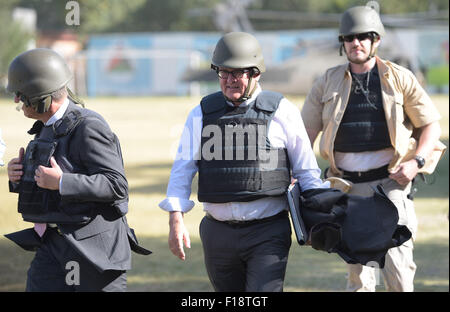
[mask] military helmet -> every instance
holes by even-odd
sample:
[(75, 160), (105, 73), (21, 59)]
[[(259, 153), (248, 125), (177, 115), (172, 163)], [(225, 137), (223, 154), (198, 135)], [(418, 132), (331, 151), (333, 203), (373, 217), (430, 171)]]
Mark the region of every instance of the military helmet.
[(10, 64), (8, 72), (8, 81), (7, 90), (10, 92), (23, 95), (30, 101), (45, 97), (67, 85), (72, 78), (72, 74), (64, 60), (61, 56), (51, 49), (37, 48), (25, 52), (17, 56)]
[(385, 31), (378, 12), (371, 7), (367, 6), (356, 6), (345, 11), (341, 18), (339, 32), (339, 37), (344, 36), (371, 32), (375, 32), (381, 37), (385, 35)]
[(231, 32), (224, 35), (218, 42), (215, 48), (212, 59), (212, 67), (245, 68), (257, 68), (260, 72), (264, 72), (266, 70), (263, 57), (262, 50), (258, 42), (254, 36), (248, 33), (242, 32)]

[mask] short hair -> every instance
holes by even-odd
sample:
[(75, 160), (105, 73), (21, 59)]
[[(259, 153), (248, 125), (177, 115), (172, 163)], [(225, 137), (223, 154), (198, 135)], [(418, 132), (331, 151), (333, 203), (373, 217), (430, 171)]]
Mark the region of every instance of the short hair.
[(56, 101), (60, 101), (69, 95), (66, 89), (66, 86), (63, 86), (63, 87), (51, 93), (52, 100)]

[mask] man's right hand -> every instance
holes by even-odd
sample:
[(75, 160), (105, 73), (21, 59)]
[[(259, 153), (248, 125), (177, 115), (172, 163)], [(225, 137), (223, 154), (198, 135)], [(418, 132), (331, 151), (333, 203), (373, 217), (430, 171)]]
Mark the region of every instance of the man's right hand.
[(190, 241), (189, 234), (187, 230), (184, 225), (183, 216), (182, 212), (176, 211), (170, 213), (169, 225), (170, 229), (169, 236), (168, 244), (169, 242), (169, 247), (172, 253), (176, 256), (182, 260), (185, 260), (185, 254), (183, 244), (188, 248), (190, 248)]
[(23, 174), (23, 167), (22, 163), (24, 155), (24, 149), (22, 146), (19, 151), (19, 157), (11, 159), (8, 164), (8, 173), (9, 181), (16, 183), (20, 182), (21, 178)]

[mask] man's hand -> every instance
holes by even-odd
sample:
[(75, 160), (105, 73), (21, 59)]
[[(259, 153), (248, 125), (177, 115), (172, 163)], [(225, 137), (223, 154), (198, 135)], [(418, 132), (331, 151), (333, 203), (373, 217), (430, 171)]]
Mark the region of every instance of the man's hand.
[(53, 157), (51, 157), (50, 162), (51, 167), (45, 167), (41, 165), (36, 169), (34, 178), (38, 186), (45, 189), (54, 190), (59, 190), (59, 185), (61, 177), (63, 172)]
[(20, 182), (21, 178), (23, 174), (23, 167), (22, 163), (24, 155), (24, 149), (22, 146), (19, 151), (19, 156), (10, 160), (7, 167), (9, 181), (16, 183)]
[(169, 237), (168, 241), (171, 252), (176, 256), (182, 260), (185, 260), (185, 254), (183, 244), (188, 248), (190, 248), (190, 241), (189, 234), (187, 230), (184, 225), (183, 216), (181, 212), (177, 211), (173, 212), (170, 212), (169, 226), (170, 228)]
[(402, 163), (397, 167), (394, 170), (388, 177), (394, 180), (401, 185), (406, 185), (417, 175), (418, 171), (419, 170), (418, 165), (415, 159), (410, 160)]

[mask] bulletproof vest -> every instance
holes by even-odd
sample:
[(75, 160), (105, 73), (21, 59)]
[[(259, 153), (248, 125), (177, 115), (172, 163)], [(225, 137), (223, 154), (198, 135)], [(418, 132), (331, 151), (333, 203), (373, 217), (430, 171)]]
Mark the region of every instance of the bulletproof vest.
[(375, 261), (380, 268), (384, 268), (386, 252), (391, 248), (398, 247), (411, 238), (412, 234), (406, 225), (398, 224), (399, 219), (397, 207), (387, 196), (381, 184), (373, 188), (374, 194), (369, 197), (345, 194), (339, 190), (331, 188), (325, 189), (311, 189), (303, 192), (300, 197), (301, 205), (301, 216), (310, 238), (311, 245), (314, 249), (329, 252), (335, 252), (348, 263), (367, 265)]
[(262, 91), (251, 104), (243, 107), (232, 107), (227, 104), (221, 92), (214, 93), (202, 99), (201, 104), (203, 119), (200, 158), (198, 162), (199, 173), (198, 188), (198, 198), (200, 202), (224, 203), (229, 202), (244, 202), (266, 197), (283, 195), (290, 183), (290, 169), (288, 156), (285, 148), (273, 148), (267, 136), (269, 126), (283, 96), (275, 92)]
[(61, 201), (61, 197), (58, 190), (51, 190), (40, 188), (34, 180), (35, 170), (41, 165), (48, 167), (50, 166), (50, 158), (53, 156), (61, 168), (63, 172), (74, 172), (74, 168), (70, 161), (66, 157), (69, 145), (68, 141), (71, 133), (83, 118), (79, 110), (75, 110), (69, 112), (62, 118), (50, 126), (43, 126), (33, 140), (28, 143), (23, 161), (23, 175), (19, 187), (18, 212), (22, 214), (23, 220), (31, 222), (54, 223), (84, 223), (90, 221), (90, 215), (91, 205), (87, 203), (65, 207)]
[[(358, 76), (353, 73), (352, 86), (348, 103), (344, 114), (339, 126), (334, 143), (334, 150), (340, 152), (359, 152), (380, 150), (391, 146), (386, 119), (381, 97), (381, 87), (377, 67), (375, 67), (370, 73), (366, 80), (364, 76)], [(367, 90), (367, 94), (363, 93)]]

